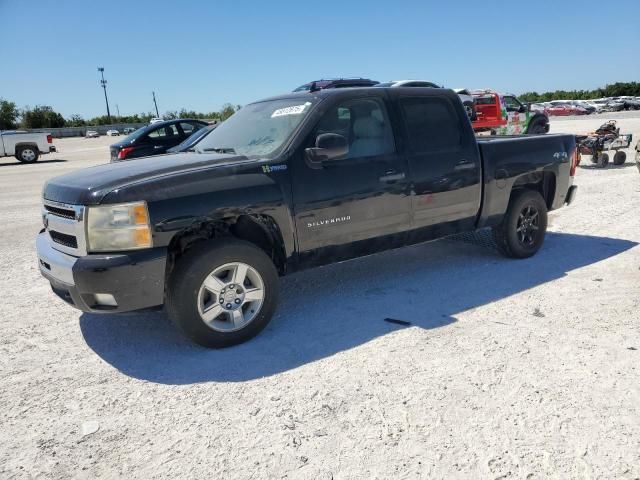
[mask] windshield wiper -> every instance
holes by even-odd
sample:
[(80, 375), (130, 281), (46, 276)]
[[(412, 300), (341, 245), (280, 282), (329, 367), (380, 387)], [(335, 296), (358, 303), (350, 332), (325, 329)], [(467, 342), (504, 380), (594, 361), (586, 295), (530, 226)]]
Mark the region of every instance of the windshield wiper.
[(235, 148), (227, 147), (219, 147), (215, 148), (207, 148), (201, 151), (206, 152), (214, 152), (223, 154), (227, 153), (230, 154), (234, 154), (236, 153), (234, 149)]

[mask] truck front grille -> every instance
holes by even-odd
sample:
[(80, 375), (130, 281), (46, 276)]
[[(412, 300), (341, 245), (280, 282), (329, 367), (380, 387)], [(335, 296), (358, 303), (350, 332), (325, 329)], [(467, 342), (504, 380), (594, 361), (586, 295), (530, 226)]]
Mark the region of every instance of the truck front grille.
[(52, 240), (57, 243), (66, 247), (77, 249), (78, 245), (76, 237), (72, 235), (64, 234), (59, 232), (53, 231), (49, 231)]
[(56, 207), (49, 205), (45, 204), (44, 207), (47, 211), (57, 216), (70, 219), (75, 219), (76, 214), (74, 210)]
[(43, 217), (44, 224), (50, 238), (52, 245), (55, 249), (74, 256), (82, 256), (87, 254), (86, 247), (84, 222), (85, 210), (85, 206), (71, 205), (44, 200)]

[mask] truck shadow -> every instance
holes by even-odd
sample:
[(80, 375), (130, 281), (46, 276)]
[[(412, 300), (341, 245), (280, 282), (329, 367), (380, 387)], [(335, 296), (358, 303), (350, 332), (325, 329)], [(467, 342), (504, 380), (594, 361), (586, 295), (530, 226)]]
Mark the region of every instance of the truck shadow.
[[(493, 249), (487, 233), (478, 232), (299, 273), (282, 279), (280, 306), (270, 325), (256, 338), (244, 344), (224, 350), (209, 350), (193, 345), (174, 328), (161, 311), (115, 315), (81, 314), (80, 327), (88, 346), (107, 362), (128, 376), (162, 384), (187, 384), (212, 381), (225, 382), (247, 381), (287, 371), (352, 348), (402, 328), (433, 329), (444, 327), (456, 321), (456, 314), (512, 295), (565, 276), (568, 272), (612, 257), (636, 246), (636, 242), (609, 238), (561, 233), (549, 233), (542, 250), (533, 258), (518, 261), (503, 258)], [(386, 317), (411, 322), (410, 328), (383, 321)], [(525, 315), (532, 312), (512, 312)]]
[(17, 165), (23, 166), (43, 164), (52, 163), (63, 163), (68, 161), (64, 159), (52, 159), (50, 160), (39, 160), (35, 162), (31, 163), (24, 163), (19, 161), (9, 162), (0, 162), (0, 167), (15, 166), (19, 166)]

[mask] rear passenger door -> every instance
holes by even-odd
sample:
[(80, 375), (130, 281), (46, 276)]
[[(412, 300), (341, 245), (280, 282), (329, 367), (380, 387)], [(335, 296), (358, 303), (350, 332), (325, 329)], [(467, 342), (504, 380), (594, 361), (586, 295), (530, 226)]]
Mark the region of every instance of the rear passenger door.
[(397, 95), (397, 103), (405, 126), (404, 145), (412, 182), (412, 195), (411, 200), (413, 212), (412, 228), (413, 234), (411, 241), (419, 241), (473, 227), (480, 207), (481, 193), (481, 168), (478, 148), (464, 111), (460, 105), (454, 105), (451, 98), (433, 93), (416, 95)]

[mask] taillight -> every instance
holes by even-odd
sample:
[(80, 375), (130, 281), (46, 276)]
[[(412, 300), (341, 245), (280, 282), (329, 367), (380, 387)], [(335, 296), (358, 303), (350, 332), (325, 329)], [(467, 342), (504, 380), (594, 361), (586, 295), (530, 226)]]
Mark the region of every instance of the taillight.
[(119, 151), (118, 155), (118, 159), (120, 160), (124, 160), (129, 153), (134, 150), (134, 147), (124, 147)]
[(48, 134), (46, 138), (47, 138), (47, 143), (51, 144), (52, 142), (52, 138), (53, 138), (51, 134)]
[(573, 150), (571, 157), (571, 162), (570, 175), (571, 177), (575, 176), (577, 166), (578, 166), (580, 159), (580, 154), (577, 147)]

